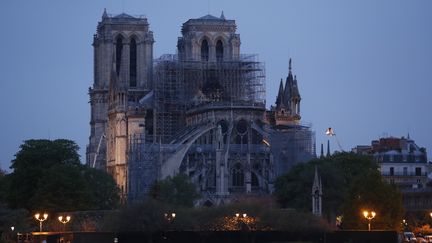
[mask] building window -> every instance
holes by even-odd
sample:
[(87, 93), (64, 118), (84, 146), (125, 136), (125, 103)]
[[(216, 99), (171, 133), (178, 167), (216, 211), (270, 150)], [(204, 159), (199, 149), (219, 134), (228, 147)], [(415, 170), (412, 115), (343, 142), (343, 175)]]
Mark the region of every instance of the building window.
[(223, 44), (221, 40), (218, 40), (216, 46), (216, 60), (219, 62), (223, 61)]
[(201, 46), (201, 60), (204, 61), (208, 61), (209, 59), (209, 46), (207, 40), (203, 40)]
[(254, 172), (252, 172), (251, 175), (251, 186), (254, 187), (258, 187), (259, 185), (259, 183), (258, 178)]
[(393, 176), (394, 174), (394, 167), (390, 167), (390, 176)]
[(406, 176), (408, 175), (408, 168), (407, 167), (403, 167), (403, 175)]
[(237, 163), (234, 167), (232, 175), (232, 185), (236, 187), (240, 187), (244, 186), (244, 174), (242, 166), (240, 163)]
[(130, 43), (130, 84), (131, 87), (136, 87), (137, 85), (137, 47), (135, 39), (132, 39)]
[(116, 41), (116, 68), (117, 76), (119, 76), (121, 64), (122, 54), (123, 45), (123, 41), (121, 36), (119, 36)]
[(415, 175), (417, 176), (421, 176), (422, 174), (421, 167), (416, 167), (415, 170)]

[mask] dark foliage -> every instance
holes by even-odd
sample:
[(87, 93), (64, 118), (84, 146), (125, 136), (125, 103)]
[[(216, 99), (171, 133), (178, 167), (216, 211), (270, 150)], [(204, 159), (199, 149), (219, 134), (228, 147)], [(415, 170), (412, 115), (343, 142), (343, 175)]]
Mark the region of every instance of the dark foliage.
[[(402, 199), (398, 191), (383, 181), (379, 173), (377, 163), (373, 161), (371, 157), (358, 155), (350, 153), (339, 153), (332, 156), (313, 160), (308, 163), (299, 164), (295, 166), (286, 174), (276, 179), (275, 186), (275, 194), (282, 207), (295, 209), (307, 212), (311, 212), (311, 193), (314, 176), (314, 170), (316, 166), (322, 181), (323, 193), (322, 200), (324, 216), (330, 221), (334, 221), (337, 215), (344, 215), (344, 227), (352, 229), (364, 229), (367, 222), (362, 218), (357, 216), (361, 214), (363, 209), (369, 208), (374, 210), (381, 214), (380, 216), (382, 221), (379, 226), (383, 229), (397, 229), (397, 225), (396, 220), (400, 222), (403, 212)], [(357, 196), (361, 192), (362, 194), (361, 200), (354, 200), (353, 197)], [(386, 207), (392, 210), (387, 211), (378, 211)], [(353, 218), (355, 214), (355, 221)]]
[(156, 182), (152, 189), (150, 193), (153, 199), (164, 203), (173, 205), (186, 207), (190, 207), (194, 206), (195, 200), (199, 199), (200, 195), (197, 191), (196, 186), (191, 182), (189, 177), (183, 174), (179, 174), (172, 177), (167, 177), (166, 179)]
[(7, 175), (2, 180), (4, 185), (1, 189), (4, 193), (4, 199), (11, 208), (24, 208), (30, 211), (44, 210), (50, 212), (104, 209), (111, 209), (117, 207), (119, 201), (118, 190), (112, 178), (105, 172), (92, 169), (82, 165), (79, 160), (78, 147), (73, 141), (62, 139), (52, 140), (27, 140), (21, 146), (12, 163), (13, 172)]

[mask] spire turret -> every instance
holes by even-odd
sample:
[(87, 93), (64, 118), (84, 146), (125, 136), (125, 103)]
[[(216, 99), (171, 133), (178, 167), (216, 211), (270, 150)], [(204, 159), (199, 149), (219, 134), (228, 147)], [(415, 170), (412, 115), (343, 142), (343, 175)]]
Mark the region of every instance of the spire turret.
[(102, 19), (104, 19), (108, 17), (108, 15), (105, 7), (104, 9), (104, 13), (103, 11)]
[(290, 107), (292, 96), (292, 91), (294, 80), (292, 73), (292, 61), (290, 57), (289, 62), (289, 72), (287, 77), (286, 80), (284, 94), (284, 98), (283, 102), (286, 107)]
[(283, 104), (283, 96), (284, 92), (283, 83), (283, 79), (281, 79), (280, 82), (278, 94), (276, 100), (276, 106), (278, 107)]
[(292, 67), (292, 60), (290, 57), (289, 62), (289, 73), (291, 73)]
[(313, 184), (312, 189), (312, 212), (314, 215), (321, 216), (322, 214), (322, 185), (320, 176), (318, 174), (317, 166), (315, 166), (315, 171)]
[(225, 18), (223, 10), (222, 11), (220, 18), (225, 20)]

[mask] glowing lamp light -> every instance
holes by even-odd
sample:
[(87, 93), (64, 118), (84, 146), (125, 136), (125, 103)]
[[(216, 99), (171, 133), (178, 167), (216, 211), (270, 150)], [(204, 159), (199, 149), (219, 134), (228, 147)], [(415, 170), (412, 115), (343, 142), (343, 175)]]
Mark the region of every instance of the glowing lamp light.
[(368, 229), (370, 232), (371, 228), (371, 221), (376, 215), (377, 214), (373, 211), (369, 212), (367, 211), (363, 211), (363, 215), (368, 221)]
[(327, 136), (335, 136), (335, 134), (332, 128), (330, 127), (328, 128), (327, 129), (325, 133)]
[(40, 224), (40, 232), (42, 232), (42, 225), (43, 221), (44, 221), (48, 218), (48, 214), (46, 213), (43, 214), (43, 216), (42, 218), (40, 213), (36, 213), (34, 216), (36, 220), (38, 220)]

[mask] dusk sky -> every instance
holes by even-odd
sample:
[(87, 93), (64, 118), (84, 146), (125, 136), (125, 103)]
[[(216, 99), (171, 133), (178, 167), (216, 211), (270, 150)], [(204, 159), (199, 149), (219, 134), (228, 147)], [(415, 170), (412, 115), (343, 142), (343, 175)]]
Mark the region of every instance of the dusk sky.
[[(90, 130), (89, 122), (90, 112), (88, 89), (93, 84), (93, 50), (91, 43), (104, 9), (111, 14), (125, 13), (146, 16), (154, 33), (154, 59), (165, 53), (175, 53), (182, 22), (209, 14), (220, 16), (222, 9), (226, 18), (236, 20), (237, 32), (241, 35), (241, 53), (257, 54), (266, 65), (267, 107), (274, 104), (280, 79), (287, 77), (289, 57), (293, 58), (293, 72), (297, 77), (302, 100), (301, 107), (302, 122), (311, 123), (316, 135), (317, 153), (321, 144), (328, 140), (324, 133), (327, 127), (333, 127), (343, 149), (348, 150), (357, 145), (368, 145), (372, 140), (388, 136), (400, 137), (409, 135), (419, 146), (427, 148), (430, 160), (432, 152), (432, 1), (364, 0), (360, 1), (284, 0), (253, 1), (249, 0), (181, 0), (135, 1), (41, 0), (35, 1), (13, 0), (1, 0), (0, 5), (0, 92), (0, 102), (2, 109), (0, 123), (0, 169), (9, 170), (10, 162), (24, 140), (44, 138), (52, 139), (63, 138), (74, 140), (81, 148), (80, 153), (83, 164)], [(339, 150), (335, 138), (330, 138), (332, 150)]]

